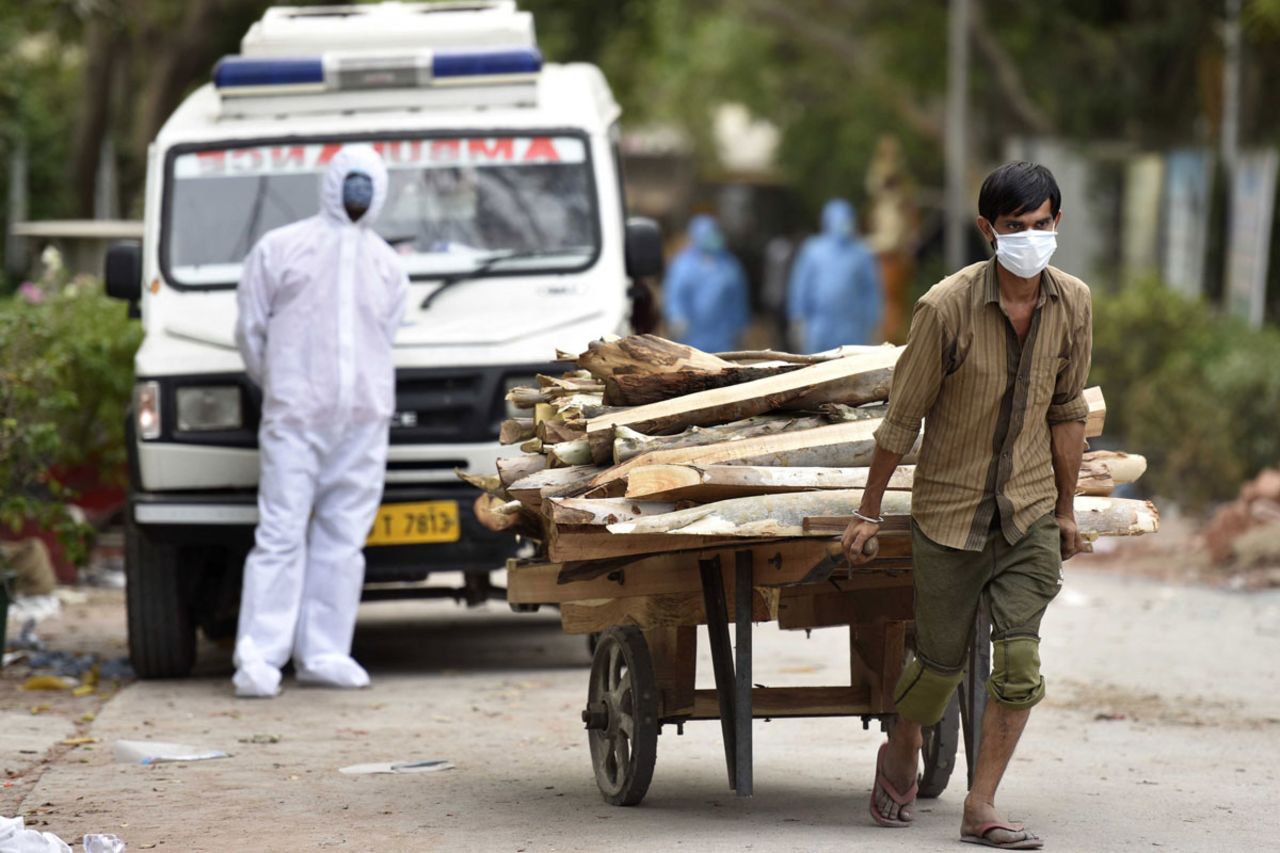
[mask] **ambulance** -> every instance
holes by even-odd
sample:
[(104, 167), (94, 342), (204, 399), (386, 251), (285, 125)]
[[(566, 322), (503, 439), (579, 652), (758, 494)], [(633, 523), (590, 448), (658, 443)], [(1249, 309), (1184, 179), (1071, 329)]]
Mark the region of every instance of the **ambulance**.
[(131, 485), (125, 525), (128, 619), (132, 664), (142, 677), (182, 677), (194, 666), (197, 630), (216, 640), (234, 635), (243, 565), (256, 524), (257, 441), (261, 393), (246, 375), (234, 341), (235, 290), (246, 254), (266, 231), (317, 213), (319, 177), (344, 142), (370, 142), (389, 167), (389, 192), (375, 230), (399, 253), (412, 282), (407, 314), (395, 340), (396, 398), (382, 504), (366, 545), (366, 599), (449, 596), (472, 605), (504, 594), (491, 577), (518, 548), (515, 537), (481, 528), (471, 511), (477, 492), (459, 482), (454, 470), (489, 474), (506, 449), (497, 443), (501, 421), (513, 413), (504, 395), (549, 370), (556, 349), (584, 348), (594, 337), (628, 332), (633, 281), (661, 272), (661, 240), (654, 222), (626, 217), (619, 164), (619, 109), (600, 70), (587, 64), (545, 64), (537, 48), (532, 17), (511, 0), (271, 8), (243, 36), (240, 55), (226, 57), (166, 122), (149, 148), (142, 242), (112, 246), (105, 267), (107, 292), (126, 301), (145, 329), (127, 427)]

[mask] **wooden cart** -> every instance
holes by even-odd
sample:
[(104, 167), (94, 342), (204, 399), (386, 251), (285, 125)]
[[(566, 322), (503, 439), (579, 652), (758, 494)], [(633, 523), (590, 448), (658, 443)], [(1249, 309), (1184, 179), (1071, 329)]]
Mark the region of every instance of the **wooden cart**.
[[(509, 600), (516, 610), (557, 605), (567, 633), (597, 636), (582, 719), (586, 725), (596, 781), (606, 802), (633, 806), (642, 800), (652, 779), (660, 727), (720, 719), (730, 786), (740, 796), (752, 795), (752, 719), (857, 715), (866, 729), (874, 719), (884, 724), (893, 711), (892, 693), (915, 635), (908, 538), (899, 531), (884, 531), (879, 557), (866, 569), (850, 570), (835, 539), (752, 540), (718, 547), (578, 564), (511, 562), (508, 580)], [(802, 687), (753, 687), (752, 624), (776, 620), (784, 630), (848, 626), (851, 674), (847, 685)], [(966, 678), (941, 723), (926, 731), (919, 795), (936, 798), (947, 786), (955, 761), (962, 729), (971, 781), (983, 707), (990, 652), (988, 622), (980, 614)], [(695, 690), (697, 625), (707, 624), (716, 689)], [(731, 649), (730, 623), (736, 636)]]

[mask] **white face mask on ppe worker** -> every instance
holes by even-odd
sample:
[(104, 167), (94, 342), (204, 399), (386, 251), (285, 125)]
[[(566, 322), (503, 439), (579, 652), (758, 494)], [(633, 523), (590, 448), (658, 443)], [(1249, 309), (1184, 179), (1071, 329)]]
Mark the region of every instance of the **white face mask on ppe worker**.
[(1056, 232), (1050, 231), (1029, 230), (1009, 235), (997, 234), (996, 256), (1002, 266), (1015, 275), (1022, 278), (1032, 278), (1044, 270), (1056, 249)]

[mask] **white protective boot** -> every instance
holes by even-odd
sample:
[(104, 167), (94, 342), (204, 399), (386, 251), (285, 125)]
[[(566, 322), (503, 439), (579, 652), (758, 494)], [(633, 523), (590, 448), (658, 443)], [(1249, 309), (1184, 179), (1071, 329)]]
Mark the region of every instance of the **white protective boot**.
[(232, 679), (236, 696), (242, 698), (272, 698), (280, 694), (281, 670), (263, 662), (250, 662), (239, 665)]
[(352, 689), (364, 688), (370, 686), (370, 679), (366, 671), (350, 656), (335, 654), (315, 657), (306, 663), (297, 663), (297, 682), (304, 685)]

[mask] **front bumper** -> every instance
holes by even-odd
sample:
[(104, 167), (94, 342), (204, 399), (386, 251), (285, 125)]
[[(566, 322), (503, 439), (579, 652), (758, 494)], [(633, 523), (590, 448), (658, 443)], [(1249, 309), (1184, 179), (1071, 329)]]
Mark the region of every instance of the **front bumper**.
[[(461, 484), (419, 485), (386, 485), (382, 499), (383, 504), (441, 500), (457, 501), (461, 531), (460, 540), (450, 543), (365, 547), (366, 583), (419, 581), (434, 572), (453, 571), (484, 573), (503, 568), (507, 559), (515, 554), (517, 544), (514, 535), (491, 532), (477, 522), (472, 508), (479, 491)], [(217, 546), (244, 553), (251, 549), (258, 516), (255, 493), (246, 491), (216, 493), (133, 493), (128, 510), (137, 526), (148, 537), (162, 543), (186, 546)]]

